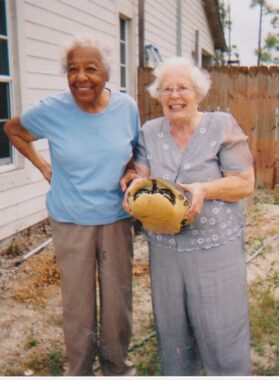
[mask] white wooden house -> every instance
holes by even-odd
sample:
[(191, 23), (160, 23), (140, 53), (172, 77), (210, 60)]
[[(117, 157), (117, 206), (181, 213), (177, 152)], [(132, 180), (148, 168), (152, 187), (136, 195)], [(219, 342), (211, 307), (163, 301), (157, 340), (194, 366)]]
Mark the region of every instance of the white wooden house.
[[(42, 97), (67, 88), (67, 83), (61, 68), (60, 60), (61, 46), (74, 34), (91, 34), (111, 45), (113, 68), (112, 75), (108, 85), (117, 90), (126, 91), (136, 98), (137, 92), (137, 68), (144, 60), (144, 47), (147, 45), (158, 52), (163, 59), (173, 55), (183, 55), (194, 58), (199, 65), (207, 65), (217, 49), (225, 50), (226, 46), (217, 6), (217, 0), (34, 0), (0, 0), (0, 246), (4, 239), (46, 218), (45, 195), (48, 190), (48, 184), (37, 170), (10, 145), (2, 132), (5, 121)], [(49, 158), (47, 141), (42, 140), (35, 143), (37, 147), (45, 156)]]

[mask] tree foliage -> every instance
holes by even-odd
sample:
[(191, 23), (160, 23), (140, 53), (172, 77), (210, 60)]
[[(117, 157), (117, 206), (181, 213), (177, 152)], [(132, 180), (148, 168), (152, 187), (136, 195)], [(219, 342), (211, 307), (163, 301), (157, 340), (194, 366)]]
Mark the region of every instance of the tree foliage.
[(228, 35), (228, 49), (226, 52), (222, 52), (215, 56), (215, 65), (220, 65), (231, 64), (231, 62), (239, 62), (239, 56), (238, 49), (237, 45), (231, 45), (230, 36), (232, 25), (233, 24), (230, 18), (230, 12), (229, 5), (226, 5), (224, 0), (219, 0), (218, 5), (219, 9), (219, 13), (223, 28), (224, 32), (229, 34)]
[[(263, 63), (268, 64), (275, 64), (275, 65), (279, 64), (279, 35), (278, 31), (279, 27), (279, 8), (272, 7), (267, 0), (251, 0), (251, 8), (258, 6), (260, 6), (261, 17), (259, 23), (259, 40), (258, 47), (255, 51), (255, 53), (258, 57), (258, 65)], [(269, 33), (265, 38), (263, 45), (261, 42), (262, 18), (267, 15), (271, 17), (271, 24), (275, 33)]]

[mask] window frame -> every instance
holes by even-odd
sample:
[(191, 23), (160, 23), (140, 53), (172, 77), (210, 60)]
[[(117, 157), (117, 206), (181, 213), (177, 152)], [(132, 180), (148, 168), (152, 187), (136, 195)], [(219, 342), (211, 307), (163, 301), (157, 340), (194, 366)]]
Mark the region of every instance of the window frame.
[[(6, 104), (6, 118), (1, 118), (0, 114), (0, 123), (4, 123), (3, 124), (11, 118), (13, 110), (13, 82), (11, 62), (11, 45), (10, 47), (11, 38), (9, 18), (9, 11), (8, 4), (7, 0), (0, 0), (3, 1), (5, 14), (3, 20), (6, 22), (5, 29), (6, 34), (0, 34), (0, 40), (7, 41), (7, 65), (8, 73), (6, 74), (0, 73), (0, 81), (1, 85), (5, 83), (7, 87)], [(7, 138), (7, 144), (8, 144), (7, 148), (9, 151), (9, 156), (0, 158), (0, 172), (10, 168), (12, 166), (14, 166), (14, 155), (12, 147), (10, 143)]]
[[(128, 72), (129, 74), (128, 55), (129, 46), (128, 35), (128, 19), (122, 15), (119, 15), (119, 65), (120, 73), (119, 71), (120, 79), (120, 91), (123, 92), (128, 93), (129, 89), (129, 77)], [(122, 39), (122, 26), (124, 22), (124, 39)], [(123, 78), (122, 73), (124, 70), (125, 86), (122, 80)], [(124, 49), (124, 61), (122, 61), (123, 53), (122, 55)]]

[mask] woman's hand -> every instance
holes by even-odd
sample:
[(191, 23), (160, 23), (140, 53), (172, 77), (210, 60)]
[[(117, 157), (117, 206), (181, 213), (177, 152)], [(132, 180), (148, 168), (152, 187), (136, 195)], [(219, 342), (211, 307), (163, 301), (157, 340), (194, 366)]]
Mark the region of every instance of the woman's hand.
[(120, 181), (120, 185), (122, 192), (126, 191), (122, 205), (125, 211), (131, 214), (131, 212), (129, 208), (127, 200), (128, 194), (128, 187), (130, 187), (143, 178), (148, 178), (150, 174), (150, 168), (145, 166), (146, 165), (139, 164), (135, 162), (134, 165), (134, 169), (127, 169), (124, 174)]
[(132, 214), (132, 213), (129, 207), (127, 200), (128, 196), (129, 188), (136, 184), (136, 183), (142, 179), (143, 178), (138, 175), (137, 174), (136, 179), (135, 177), (131, 183), (130, 181), (130, 185), (127, 188), (125, 193), (122, 205), (123, 209), (127, 212), (131, 214)]
[(205, 197), (205, 192), (202, 183), (184, 184), (178, 183), (178, 184), (183, 190), (191, 192), (192, 196), (191, 205), (188, 211), (186, 216), (190, 219), (194, 218), (199, 214), (200, 214), (202, 209)]
[(127, 200), (128, 194), (128, 189), (133, 182), (139, 177), (134, 169), (127, 169), (124, 174), (120, 181), (120, 187), (123, 193), (124, 191), (125, 193), (122, 205), (123, 208), (126, 212), (131, 213), (131, 212), (129, 208)]
[(48, 182), (50, 185), (52, 174), (52, 169), (50, 164), (49, 163), (45, 163), (45, 165), (43, 169), (41, 169), (41, 172), (43, 176)]
[(134, 179), (138, 177), (138, 175), (134, 169), (128, 169), (124, 174), (121, 179), (120, 182), (120, 187), (122, 191), (122, 192), (126, 191), (129, 185)]

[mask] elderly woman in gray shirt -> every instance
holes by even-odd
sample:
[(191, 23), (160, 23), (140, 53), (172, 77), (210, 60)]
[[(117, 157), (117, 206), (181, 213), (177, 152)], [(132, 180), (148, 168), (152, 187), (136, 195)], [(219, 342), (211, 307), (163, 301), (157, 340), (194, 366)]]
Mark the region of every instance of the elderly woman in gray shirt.
[[(254, 174), (252, 157), (247, 144), (247, 138), (230, 114), (221, 112), (200, 112), (198, 106), (209, 90), (210, 84), (209, 75), (182, 57), (175, 57), (166, 61), (155, 69), (155, 80), (149, 89), (151, 95), (161, 100), (164, 116), (147, 122), (143, 125), (135, 159), (135, 170), (140, 177), (159, 177), (179, 184), (184, 191), (191, 195), (192, 204), (187, 216), (195, 218), (193, 224), (183, 229), (178, 235), (158, 234), (146, 231), (149, 247), (153, 308), (163, 375), (178, 376), (198, 376), (202, 367), (207, 375), (250, 375), (250, 363), (249, 323), (247, 301), (246, 272), (243, 237), (244, 224), (242, 199), (250, 195), (254, 188)], [(129, 172), (121, 181), (123, 191), (129, 179), (133, 178), (133, 173)]]

